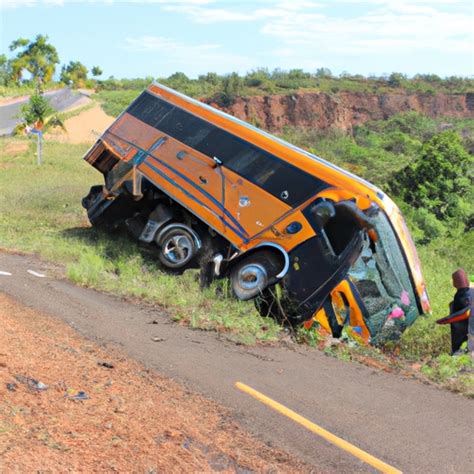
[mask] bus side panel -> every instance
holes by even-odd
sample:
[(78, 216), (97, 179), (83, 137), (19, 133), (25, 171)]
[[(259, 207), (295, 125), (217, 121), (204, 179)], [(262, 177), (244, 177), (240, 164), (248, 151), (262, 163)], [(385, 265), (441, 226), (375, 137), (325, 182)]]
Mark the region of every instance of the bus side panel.
[[(142, 163), (139, 168), (153, 183), (199, 217), (202, 215), (203, 220), (239, 248), (252, 247), (261, 241), (273, 241), (284, 240), (283, 246), (291, 248), (315, 234), (302, 215), (298, 214), (298, 220), (304, 227), (303, 231), (293, 236), (287, 234), (283, 236), (267, 231), (273, 224), (293, 212), (292, 208), (239, 175), (224, 167), (216, 167), (210, 158), (153, 128), (128, 114), (124, 114), (111, 129), (107, 139), (131, 144), (138, 153), (142, 152)], [(258, 234), (262, 234), (253, 244), (249, 242)], [(167, 138), (165, 142), (157, 146), (163, 138)], [(224, 196), (221, 190), (224, 183)], [(283, 227), (279, 233), (285, 232)]]

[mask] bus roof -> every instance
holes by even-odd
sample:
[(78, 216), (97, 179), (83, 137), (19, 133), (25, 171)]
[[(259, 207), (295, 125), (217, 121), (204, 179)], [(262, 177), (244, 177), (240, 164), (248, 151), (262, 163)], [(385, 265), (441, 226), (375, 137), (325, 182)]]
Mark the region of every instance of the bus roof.
[(194, 106), (216, 115), (258, 134), (266, 140), (287, 148), (309, 159), (308, 165), (311, 165), (305, 171), (316, 176), (318, 171), (311, 166), (316, 162), (320, 166), (322, 166), (336, 173), (356, 181), (363, 186), (368, 188), (377, 195), (380, 200), (383, 200), (384, 194), (381, 189), (362, 178), (342, 168), (327, 161), (320, 157), (290, 143), (231, 115), (202, 102), (170, 88), (157, 82), (153, 82), (148, 88), (148, 92), (156, 95), (156, 89), (160, 89), (170, 95), (175, 96), (184, 101)]

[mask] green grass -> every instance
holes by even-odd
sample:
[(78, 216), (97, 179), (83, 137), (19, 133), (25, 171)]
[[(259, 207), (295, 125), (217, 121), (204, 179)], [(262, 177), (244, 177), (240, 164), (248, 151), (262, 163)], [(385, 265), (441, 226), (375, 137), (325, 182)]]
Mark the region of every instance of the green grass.
[[(336, 130), (329, 131), (307, 130), (299, 128), (286, 128), (282, 134), (286, 140), (311, 150), (327, 159), (368, 179), (384, 189), (389, 190), (389, 183), (398, 175), (403, 172), (403, 168), (420, 154), (424, 142), (446, 127), (456, 131), (462, 136), (466, 150), (471, 150), (474, 139), (474, 121), (467, 119), (441, 118), (434, 119), (412, 112), (395, 115), (387, 120), (370, 122), (355, 128), (353, 137)], [(405, 204), (403, 208), (414, 238), (421, 242), (432, 239), (429, 244), (417, 246), (432, 305), (433, 312), (431, 316), (420, 317), (413, 326), (404, 333), (401, 339), (394, 347), (405, 358), (410, 360), (429, 359), (450, 352), (449, 326), (439, 326), (434, 321), (448, 314), (448, 303), (453, 299), (454, 291), (451, 282), (451, 273), (460, 267), (464, 267), (471, 275), (474, 267), (474, 258), (471, 250), (474, 245), (474, 232), (457, 231), (438, 221), (440, 237), (436, 238), (434, 229), (422, 229), (418, 226), (421, 213)], [(454, 236), (448, 238), (449, 232)]]
[(17, 155), (8, 152), (5, 147), (29, 141), (24, 139), (0, 140), (0, 247), (35, 253), (48, 260), (65, 265), (67, 275), (73, 282), (126, 297), (148, 301), (168, 310), (174, 318), (194, 328), (220, 331), (230, 339), (250, 345), (258, 341), (276, 341), (282, 329), (271, 320), (264, 319), (258, 316), (251, 303), (245, 303), (222, 297), (220, 288), (214, 287), (201, 292), (198, 284), (196, 271), (188, 271), (180, 277), (170, 275), (160, 271), (153, 258), (141, 252), (136, 244), (124, 236), (105, 234), (90, 228), (80, 203), (90, 186), (100, 182), (101, 175), (80, 159), (87, 146), (46, 142), (44, 148), (44, 164), (38, 168), (34, 154), (35, 144), (32, 140), (28, 151)]
[(11, 85), (7, 87), (8, 86), (0, 86), (0, 98), (13, 98), (34, 93), (34, 86), (29, 84), (27, 85), (15, 86)]
[[(135, 243), (125, 236), (107, 234), (91, 229), (80, 203), (90, 186), (100, 182), (101, 175), (80, 159), (88, 146), (46, 142), (44, 148), (44, 164), (38, 168), (34, 154), (35, 140), (20, 139), (0, 139), (0, 247), (36, 253), (48, 260), (65, 265), (67, 276), (75, 283), (109, 292), (134, 300), (143, 300), (168, 310), (172, 318), (193, 328), (219, 331), (228, 338), (244, 344), (253, 344), (259, 341), (278, 341), (282, 329), (271, 320), (259, 318), (251, 303), (239, 302), (222, 296), (226, 292), (217, 286), (201, 292), (197, 279), (197, 271), (187, 271), (183, 276), (173, 276), (162, 272), (152, 256), (141, 251)], [(401, 364), (405, 361), (422, 361), (425, 376), (452, 389), (471, 395), (474, 390), (473, 374), (467, 370), (473, 365), (454, 362), (447, 355), (450, 349), (449, 327), (436, 325), (435, 320), (447, 314), (449, 302), (454, 295), (450, 275), (460, 265), (472, 274), (474, 260), (471, 251), (474, 245), (474, 231), (451, 238), (440, 238), (418, 248), (433, 310), (433, 315), (419, 318), (392, 349), (392, 353), (399, 354)], [(300, 330), (295, 337), (298, 341), (314, 347), (322, 342), (315, 332)], [(341, 349), (330, 351), (347, 360), (352, 358), (350, 345), (342, 344)], [(384, 356), (379, 349), (372, 348), (358, 348), (367, 356), (377, 360)], [(14, 153), (12, 146), (29, 143), (28, 152)]]
[[(11, 84), (7, 86), (0, 85), (0, 98), (12, 98), (33, 94), (35, 91), (35, 84), (29, 82), (19, 85), (15, 85)], [(44, 84), (43, 87), (44, 91), (54, 90), (65, 86), (60, 83), (49, 82), (51, 83)]]
[(105, 90), (99, 92), (93, 96), (100, 104), (105, 113), (111, 116), (116, 117), (141, 93), (143, 89), (138, 90), (122, 90), (112, 91)]
[(434, 321), (449, 314), (448, 303), (452, 300), (455, 291), (451, 281), (451, 274), (458, 268), (463, 266), (469, 273), (474, 267), (474, 257), (471, 252), (474, 245), (474, 230), (464, 234), (457, 239), (438, 239), (425, 246), (418, 246), (418, 252), (422, 263), (423, 273), (426, 280), (432, 309), (432, 315), (419, 318), (412, 327), (403, 334), (400, 343), (401, 354), (410, 359), (423, 359), (435, 357), (450, 352), (450, 332), (449, 325), (438, 326)]

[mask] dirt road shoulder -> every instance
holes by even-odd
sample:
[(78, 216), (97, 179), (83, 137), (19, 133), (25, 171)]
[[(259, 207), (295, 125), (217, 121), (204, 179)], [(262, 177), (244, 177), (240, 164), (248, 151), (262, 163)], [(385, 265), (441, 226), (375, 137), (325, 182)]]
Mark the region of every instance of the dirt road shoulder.
[(186, 389), (178, 383), (148, 370), (111, 347), (101, 347), (81, 337), (65, 324), (37, 311), (31, 309), (0, 293), (0, 323), (2, 330), (0, 356), (0, 472), (63, 471), (178, 472), (222, 470), (227, 471), (245, 470), (299, 472), (309, 469), (287, 454), (266, 445), (247, 434), (231, 419), (227, 411), (215, 403)]

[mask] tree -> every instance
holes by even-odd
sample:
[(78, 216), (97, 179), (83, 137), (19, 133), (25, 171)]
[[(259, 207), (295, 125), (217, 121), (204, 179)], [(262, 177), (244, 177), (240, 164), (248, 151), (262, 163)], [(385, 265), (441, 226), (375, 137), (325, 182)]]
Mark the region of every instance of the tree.
[(213, 100), (221, 107), (227, 107), (231, 106), (234, 102), (237, 96), (241, 93), (243, 84), (243, 80), (238, 73), (234, 72), (223, 77), (222, 82), (222, 90), (218, 92), (213, 96)]
[(7, 59), (6, 55), (2, 54), (0, 56), (0, 85), (2, 86), (6, 86), (10, 83), (12, 73), (11, 68), (11, 64)]
[(210, 72), (205, 75), (203, 75), (199, 76), (199, 80), (206, 82), (212, 85), (216, 85), (219, 84), (220, 80), (220, 78), (218, 74), (214, 72)]
[(404, 84), (402, 83), (407, 80), (407, 78), (404, 74), (396, 72), (392, 72), (388, 78), (387, 83), (392, 87), (400, 87)]
[(178, 87), (185, 84), (189, 83), (190, 79), (187, 77), (185, 73), (181, 72), (175, 72), (166, 79), (167, 83), (168, 83), (172, 86)]
[(234, 72), (229, 74), (224, 77), (223, 86), (224, 93), (235, 98), (235, 96), (239, 95), (242, 89), (243, 82), (241, 78), (238, 73)]
[(446, 131), (435, 135), (423, 145), (421, 153), (418, 158), (403, 170), (396, 183), (392, 183), (392, 189), (396, 190), (406, 203), (416, 208), (422, 208), (427, 210), (442, 221), (467, 222), (472, 211), (469, 206), (470, 198), (472, 198), (472, 169), (474, 162), (473, 158), (464, 148), (460, 137), (455, 131)]
[(30, 72), (34, 79), (44, 82), (50, 81), (55, 72), (56, 66), (59, 62), (59, 58), (56, 48), (52, 45), (48, 43), (48, 36), (41, 35), (37, 35), (34, 42), (24, 38), (20, 38), (12, 42), (9, 48), (11, 52), (20, 49), (15, 58), (11, 59), (12, 77), (17, 82), (21, 81), (23, 70)]
[(267, 68), (259, 68), (252, 71), (245, 76), (244, 82), (246, 86), (253, 87), (260, 87), (265, 84), (269, 82), (271, 76)]
[(95, 77), (101, 76), (103, 73), (102, 69), (100, 67), (96, 66), (93, 66), (91, 70), (92, 75)]
[(322, 67), (317, 69), (315, 75), (316, 77), (325, 78), (330, 78), (332, 77), (332, 73), (330, 69), (328, 68)]
[(68, 65), (64, 65), (62, 68), (60, 78), (61, 81), (68, 85), (72, 85), (74, 87), (83, 87), (86, 80), (87, 80), (88, 68), (79, 61), (70, 61)]
[(288, 73), (288, 78), (291, 79), (309, 79), (312, 75), (308, 72), (306, 72), (302, 69), (290, 69)]

